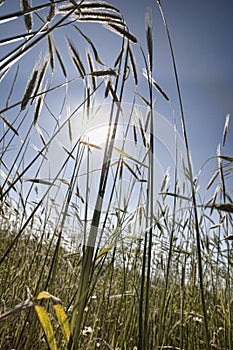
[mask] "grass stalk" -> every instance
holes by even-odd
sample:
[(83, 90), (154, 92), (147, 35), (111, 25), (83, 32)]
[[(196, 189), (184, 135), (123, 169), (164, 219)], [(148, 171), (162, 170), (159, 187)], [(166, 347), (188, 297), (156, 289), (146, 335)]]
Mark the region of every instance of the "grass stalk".
[(176, 65), (175, 57), (171, 40), (170, 34), (164, 13), (162, 6), (159, 0), (157, 2), (164, 24), (169, 44), (174, 72), (179, 102), (183, 132), (187, 155), (188, 165), (188, 169), (191, 181), (190, 182), (192, 197), (193, 207), (195, 226), (196, 236), (197, 252), (198, 256), (199, 278), (199, 282), (201, 297), (202, 309), (204, 318), (204, 322), (206, 342), (206, 348), (210, 350), (210, 339), (208, 326), (207, 311), (206, 307), (204, 291), (203, 274), (202, 262), (201, 243), (199, 224), (197, 208), (195, 190), (193, 180), (193, 173), (191, 160), (188, 139), (186, 127), (185, 118), (182, 99), (177, 70)]

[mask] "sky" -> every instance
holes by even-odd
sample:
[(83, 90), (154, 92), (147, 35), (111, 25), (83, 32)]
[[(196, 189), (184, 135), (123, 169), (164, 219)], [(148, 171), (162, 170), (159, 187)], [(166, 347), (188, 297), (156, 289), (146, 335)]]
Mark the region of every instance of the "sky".
[[(216, 154), (216, 148), (221, 141), (226, 115), (233, 113), (233, 25), (232, 17), (233, 13), (233, 2), (229, 0), (218, 1), (214, 0), (188, 0), (161, 1), (169, 28), (176, 60), (188, 134), (194, 169), (196, 174), (205, 161)], [(178, 119), (177, 96), (173, 72), (167, 40), (156, 1), (128, 1), (121, 5), (119, 1), (113, 1), (114, 4), (118, 5), (128, 22), (130, 30), (138, 36), (141, 42), (145, 42), (144, 23), (144, 14), (147, 7), (152, 9), (154, 44), (154, 58), (155, 64), (154, 75), (174, 104)], [(229, 132), (224, 153), (232, 156), (233, 146), (233, 121), (231, 116)], [(206, 172), (213, 171), (216, 160), (209, 162)]]
[[(216, 159), (210, 159), (204, 167), (205, 162), (216, 155), (216, 150), (222, 139), (222, 134), (227, 114), (233, 115), (233, 23), (232, 19), (233, 11), (233, 2), (229, 0), (207, 0), (203, 1), (199, 0), (163, 0), (162, 4), (170, 31), (177, 67), (179, 80), (183, 102), (188, 138), (193, 162), (194, 174), (198, 174), (202, 168), (202, 176), (200, 182), (204, 187), (216, 169), (217, 164)], [(145, 14), (148, 8), (152, 15), (154, 47), (154, 67), (153, 76), (169, 97), (174, 108), (176, 117), (180, 125), (179, 106), (170, 52), (161, 17), (156, 1), (148, 0), (143, 1), (133, 0), (122, 1), (114, 0), (108, 1), (119, 8), (129, 26), (130, 31), (135, 34), (141, 46), (146, 50), (145, 23)], [(85, 33), (94, 36), (94, 41), (100, 52), (110, 63), (114, 49), (111, 41), (115, 34), (103, 40), (103, 28), (99, 25), (90, 26), (84, 23)], [(25, 31), (23, 21), (16, 20), (5, 24), (4, 28), (0, 33), (1, 38)], [(225, 155), (232, 156), (233, 144), (233, 122), (231, 117), (226, 143), (222, 151)], [(171, 112), (169, 106), (161, 101), (160, 97), (155, 95), (156, 100), (154, 109), (166, 118), (171, 119)], [(22, 84), (18, 91), (25, 89), (24, 73), (26, 78), (31, 70), (34, 62), (30, 61), (30, 56), (26, 56), (21, 68)], [(0, 8), (0, 15), (12, 12), (19, 9), (19, 2), (6, 0)], [(134, 51), (139, 67), (143, 66), (139, 51), (139, 45)], [(56, 95), (54, 103), (54, 109), (58, 106), (62, 99)], [(5, 46), (1, 46), (0, 51), (1, 57), (6, 53)], [(0, 89), (1, 95), (5, 97), (6, 90)], [(35, 50), (32, 55), (39, 57), (39, 52)], [(35, 1), (31, 1), (35, 5), (44, 1)], [(57, 41), (62, 40), (57, 34)], [(183, 134), (180, 126), (179, 133)], [(43, 48), (44, 43), (38, 50)], [(145, 86), (141, 85), (142, 91)]]

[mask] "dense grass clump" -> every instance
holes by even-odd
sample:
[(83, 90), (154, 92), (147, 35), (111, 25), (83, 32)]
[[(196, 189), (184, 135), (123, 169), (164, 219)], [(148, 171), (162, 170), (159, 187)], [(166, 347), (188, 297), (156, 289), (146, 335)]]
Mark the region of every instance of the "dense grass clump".
[[(228, 115), (223, 132), (223, 139), (216, 156), (216, 171), (210, 179), (207, 189), (208, 199), (199, 193), (198, 180), (193, 173), (181, 93), (170, 35), (161, 3), (157, 2), (161, 13), (171, 52), (180, 113), (178, 118), (169, 97), (153, 76), (154, 56), (151, 14), (146, 14), (146, 50), (140, 45), (118, 9), (107, 2), (85, 1), (49, 1), (33, 6), (30, 1), (20, 1), (21, 8), (0, 17), (2, 27), (16, 18), (20, 33), (11, 34), (1, 41), (6, 49), (2, 54), (0, 70), (3, 93), (0, 109), (1, 126), (0, 192), (0, 349), (69, 349), (126, 349), (140, 350), (153, 349), (233, 349), (233, 278), (232, 221), (233, 205), (228, 185), (232, 170), (233, 157), (223, 155), (229, 122)], [(161, 175), (158, 160), (160, 156), (156, 133), (160, 126), (169, 126), (172, 146), (173, 167)], [(110, 56), (106, 57), (90, 35), (102, 24), (101, 38), (114, 43)], [(174, 121), (172, 126), (154, 110), (154, 96), (167, 106)], [(183, 137), (177, 132), (179, 119), (183, 128)]]

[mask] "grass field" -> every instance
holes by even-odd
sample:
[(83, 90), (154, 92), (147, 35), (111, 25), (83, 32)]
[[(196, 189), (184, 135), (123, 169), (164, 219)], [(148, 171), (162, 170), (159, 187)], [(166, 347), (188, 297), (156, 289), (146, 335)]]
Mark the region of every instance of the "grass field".
[[(170, 48), (181, 115), (175, 115), (170, 99), (153, 77), (154, 58), (151, 14), (146, 13), (145, 52), (129, 29), (119, 10), (108, 2), (84, 1), (48, 1), (32, 7), (30, 1), (21, 0), (21, 10), (0, 17), (2, 25), (7, 25), (16, 17), (20, 32), (7, 30), (0, 69), (3, 92), (0, 110), (1, 143), (0, 174), (0, 349), (52, 349), (86, 349), (143, 350), (172, 349), (176, 350), (233, 349), (233, 303), (232, 194), (228, 188), (232, 177), (233, 157), (223, 155), (229, 122), (228, 115), (216, 159), (216, 171), (209, 176), (209, 199), (204, 199), (198, 189), (198, 179), (193, 172), (181, 94), (173, 49), (165, 14), (159, 0), (155, 6), (159, 6)], [(167, 104), (173, 121), (170, 136), (174, 141), (173, 168), (158, 176), (157, 160), (159, 156), (156, 140), (156, 129), (163, 120), (158, 118), (154, 104), (155, 95)], [(110, 57), (102, 57), (103, 53), (88, 34), (89, 25), (93, 29), (102, 24), (106, 25), (101, 30), (116, 41)], [(177, 129), (177, 119), (183, 125), (182, 154)], [(137, 64), (139, 53), (145, 67), (142, 73)], [(88, 127), (92, 133), (85, 133)]]

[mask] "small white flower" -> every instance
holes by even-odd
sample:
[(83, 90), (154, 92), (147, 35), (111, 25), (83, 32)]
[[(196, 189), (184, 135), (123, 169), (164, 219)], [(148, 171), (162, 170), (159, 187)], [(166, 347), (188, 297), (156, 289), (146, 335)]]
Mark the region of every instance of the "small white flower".
[(92, 333), (93, 331), (91, 327), (89, 326), (85, 326), (83, 330), (82, 329), (82, 333), (85, 337), (86, 336)]

